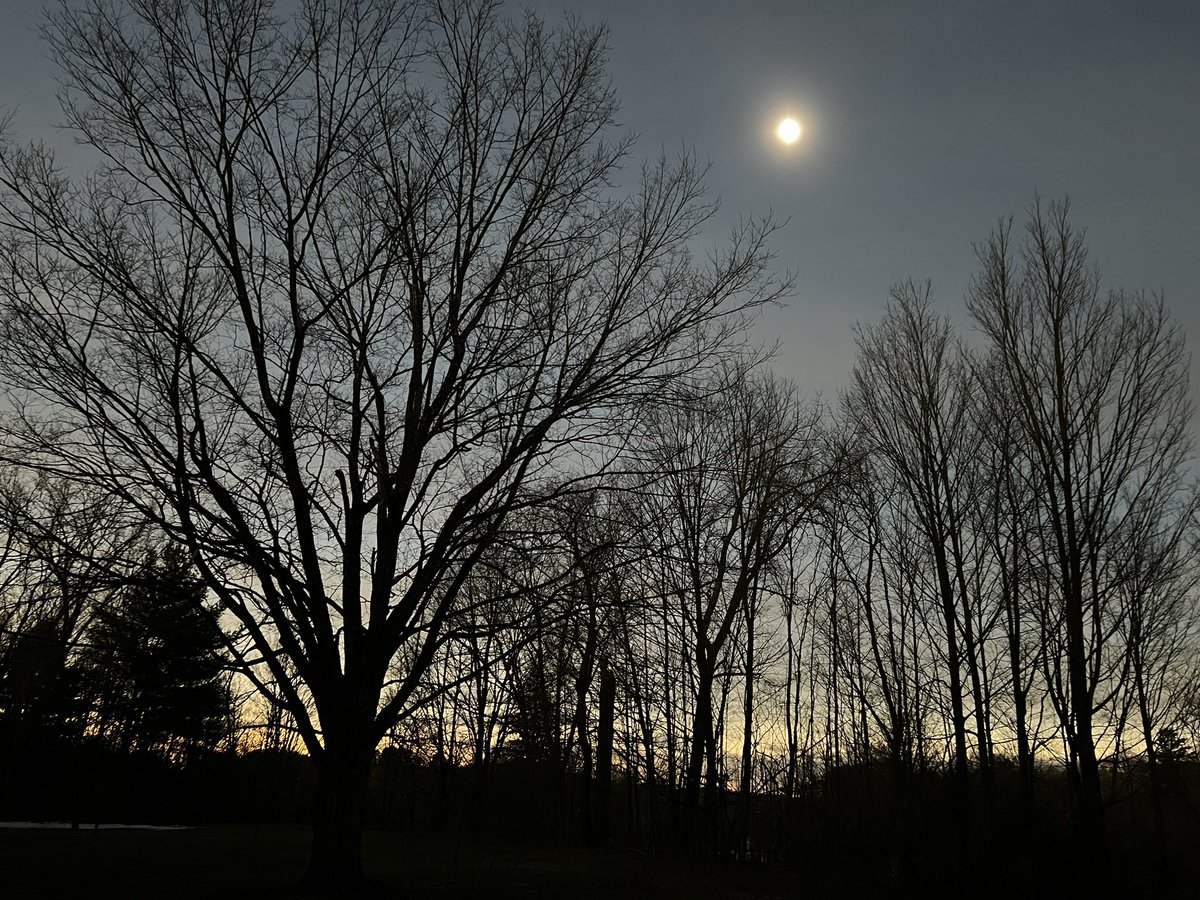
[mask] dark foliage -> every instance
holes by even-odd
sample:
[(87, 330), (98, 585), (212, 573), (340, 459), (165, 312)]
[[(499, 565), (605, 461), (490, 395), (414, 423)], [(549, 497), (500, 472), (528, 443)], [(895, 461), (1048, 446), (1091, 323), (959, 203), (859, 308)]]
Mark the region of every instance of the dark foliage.
[(114, 601), (100, 610), (75, 668), (85, 703), (91, 714), (90, 727), (113, 746), (158, 752), (175, 758), (213, 750), (229, 733), (232, 717), (232, 700), (220, 653), (222, 638), (211, 611), (205, 605), (206, 592), (179, 549), (170, 546), (161, 554), (152, 554), (130, 585), (116, 595)]

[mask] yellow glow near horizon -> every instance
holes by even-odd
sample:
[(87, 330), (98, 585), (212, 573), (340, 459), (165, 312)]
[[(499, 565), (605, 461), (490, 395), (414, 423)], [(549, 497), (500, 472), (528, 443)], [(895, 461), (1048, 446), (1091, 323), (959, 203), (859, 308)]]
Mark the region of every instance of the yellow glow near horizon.
[(776, 132), (777, 137), (785, 144), (793, 144), (798, 140), (802, 132), (802, 127), (798, 121), (790, 117), (782, 120), (777, 127)]

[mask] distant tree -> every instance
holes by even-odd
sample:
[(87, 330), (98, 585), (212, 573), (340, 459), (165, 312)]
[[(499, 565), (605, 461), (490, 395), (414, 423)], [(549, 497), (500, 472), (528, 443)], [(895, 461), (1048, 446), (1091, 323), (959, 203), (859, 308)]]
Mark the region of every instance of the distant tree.
[(747, 312), (782, 290), (768, 271), (770, 222), (750, 222), (703, 262), (691, 254), (712, 209), (695, 161), (647, 164), (624, 196), (629, 140), (607, 140), (618, 107), (606, 73), (605, 32), (573, 23), (551, 31), (533, 14), (509, 23), (486, 1), (313, 0), (285, 20), (269, 0), (96, 3), (51, 14), (46, 33), (61, 75), (66, 125), (101, 161), (94, 178), (72, 180), (44, 147), (0, 146), (0, 380), (5, 386), (2, 458), (73, 477), (121, 498), (189, 548), (204, 581), (241, 629), (233, 636), (249, 676), (291, 713), (319, 773), (309, 879), (341, 885), (361, 877), (361, 833), (368, 775), (377, 744), (397, 721), (428, 700), (426, 675), (449, 635), (460, 590), (522, 496), (546, 496), (522, 488), (601, 465), (627, 437), (636, 408), (740, 338)]
[(227, 666), (222, 657), (224, 638), (216, 624), (215, 613), (206, 603), (207, 591), (180, 548), (168, 545), (162, 552), (151, 552), (138, 573), (98, 613), (75, 663), (95, 730), (123, 753), (132, 748), (155, 751), (177, 761), (214, 748), (229, 736), (233, 713)]
[(1165, 505), (1151, 494), (1141, 506), (1149, 521), (1132, 515), (1126, 543), (1119, 549), (1117, 591), (1122, 607), (1119, 628), (1125, 647), (1122, 683), (1126, 685), (1127, 703), (1135, 711), (1148, 770), (1153, 818), (1158, 842), (1164, 847), (1167, 836), (1164, 812), (1160, 739), (1166, 732), (1169, 740), (1174, 733), (1166, 723), (1175, 715), (1173, 689), (1180, 670), (1200, 652), (1196, 637), (1200, 611), (1195, 592), (1200, 576), (1193, 557), (1196, 497), (1191, 495), (1181, 506)]
[(0, 606), (5, 627), (5, 639), (11, 641), (33, 628), (60, 647), (63, 665), (76, 648), (110, 593), (128, 577), (143, 550), (148, 525), (102, 492), (59, 479), (33, 476), (26, 470), (8, 469), (0, 486), (0, 523), (4, 536), (3, 576), (0, 580)]
[[(64, 740), (78, 738), (87, 725), (79, 701), (74, 660), (97, 614), (129, 574), (144, 543), (146, 526), (126, 516), (127, 511), (96, 491), (53, 478), (29, 477), (29, 473), (14, 469), (7, 472), (0, 486), (0, 527), (4, 535), (0, 597), (0, 728), (26, 732), (32, 723)], [(22, 740), (12, 735), (5, 746), (16, 747)]]
[(69, 719), (73, 711), (67, 674), (67, 653), (55, 624), (49, 620), (38, 620), (15, 635), (5, 655), (4, 666), (0, 674), (0, 706), (6, 750), (20, 741), (20, 734), (32, 725), (51, 720), (60, 728), (64, 719)]
[[(743, 363), (728, 367), (722, 379), (696, 385), (696, 394), (689, 402), (665, 410), (647, 427), (647, 469), (658, 474), (643, 491), (643, 514), (653, 564), (659, 571), (662, 597), (676, 608), (663, 612), (679, 632), (674, 642), (692, 668), (690, 740), (685, 772), (684, 814), (693, 828), (692, 850), (715, 850), (716, 805), (720, 796), (718, 762), (722, 704), (718, 676), (739, 622), (744, 624), (760, 581), (821, 497), (833, 468), (822, 455), (817, 408), (800, 402), (789, 385)], [(751, 697), (743, 711), (753, 708)]]
[(1158, 747), (1158, 753), (1161, 764), (1165, 766), (1173, 766), (1181, 762), (1195, 758), (1196, 752), (1182, 734), (1175, 728), (1169, 726), (1160, 729), (1155, 739)]

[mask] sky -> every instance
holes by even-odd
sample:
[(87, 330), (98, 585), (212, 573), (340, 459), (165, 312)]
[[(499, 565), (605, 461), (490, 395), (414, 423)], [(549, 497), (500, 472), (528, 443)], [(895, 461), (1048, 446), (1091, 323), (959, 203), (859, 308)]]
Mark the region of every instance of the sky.
[[(641, 136), (635, 154), (644, 158), (689, 149), (712, 161), (709, 183), (723, 207), (709, 235), (714, 243), (738, 218), (771, 212), (789, 224), (776, 237), (777, 265), (796, 274), (795, 292), (786, 304), (765, 314), (758, 335), (780, 343), (775, 367), (807, 392), (833, 397), (847, 382), (854, 355), (853, 325), (880, 317), (891, 285), (906, 278), (931, 279), (941, 307), (970, 329), (962, 300), (975, 264), (973, 248), (1003, 215), (1022, 218), (1036, 191), (1048, 199), (1069, 195), (1107, 286), (1160, 291), (1196, 349), (1200, 338), (1200, 3), (1089, 0), (893, 2), (781, 0), (535, 0), (527, 5), (554, 23), (570, 13), (586, 23), (608, 23), (612, 80), (622, 100), (621, 123)], [(13, 133), (62, 145), (69, 141), (49, 128), (55, 117), (53, 75), (34, 32), (40, 3), (0, 0), (0, 108), (19, 109)], [(772, 134), (784, 114), (800, 118), (806, 133), (786, 152)], [(1200, 366), (1193, 360), (1193, 398), (1200, 398)]]
[[(711, 160), (710, 186), (721, 197), (723, 225), (770, 210), (790, 224), (777, 236), (778, 264), (796, 274), (796, 291), (786, 306), (767, 315), (761, 333), (781, 341), (776, 366), (806, 389), (833, 397), (847, 382), (854, 355), (853, 326), (879, 318), (890, 286), (905, 278), (931, 279), (941, 308), (970, 328), (962, 301), (976, 263), (971, 243), (984, 240), (1001, 215), (1022, 218), (1037, 191), (1048, 199), (1069, 195), (1107, 286), (1164, 292), (1168, 306), (1185, 327), (1193, 353), (1200, 344), (1200, 3), (971, 0), (967, 2), (737, 2), (733, 0), (540, 0), (533, 6), (553, 21), (569, 11), (585, 21), (606, 21), (610, 30), (611, 75), (622, 100), (622, 122), (640, 135), (639, 150), (644, 156), (689, 147)], [(773, 136), (774, 124), (787, 113), (801, 119), (806, 134), (785, 153)], [(1193, 397), (1200, 397), (1200, 369), (1193, 363)]]

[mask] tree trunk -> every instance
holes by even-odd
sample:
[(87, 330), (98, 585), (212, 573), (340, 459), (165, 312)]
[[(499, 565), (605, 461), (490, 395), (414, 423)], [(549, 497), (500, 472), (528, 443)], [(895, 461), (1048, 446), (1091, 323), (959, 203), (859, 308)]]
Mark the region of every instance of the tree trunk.
[[(1028, 690), (1023, 684), (1021, 649), (1021, 616), (1017, 577), (1019, 563), (1017, 542), (1014, 542), (1011, 576), (1001, 572), (1002, 580), (1006, 583), (1002, 593), (1007, 626), (1008, 655), (1012, 687), (1016, 735), (1021, 813), (1027, 821), (1032, 814), (1034, 801), (1034, 762), (1028, 727)], [(1014, 520), (1014, 533), (1018, 533), (1019, 523)], [(1002, 569), (1008, 562), (1002, 558), (1001, 565)]]
[[(588, 701), (593, 679), (597, 636), (595, 609), (589, 604), (588, 630), (576, 685), (575, 707), (573, 717), (573, 732), (579, 748), (581, 764), (577, 787), (581, 843), (586, 846), (591, 844), (593, 839), (593, 813), (591, 801), (593, 770), (593, 760), (592, 747), (588, 733)], [(563, 761), (564, 767), (569, 766), (569, 755)]]
[(1014, 699), (1021, 809), (1026, 817), (1033, 813), (1035, 781), (1034, 760), (1028, 729), (1027, 691), (1018, 689), (1014, 694)]
[(1086, 850), (1099, 855), (1105, 847), (1104, 813), (1101, 782), (1093, 732), (1093, 698), (1089, 683), (1088, 658), (1084, 635), (1084, 616), (1080, 569), (1077, 559), (1072, 559), (1071, 580), (1066, 591), (1065, 616), (1067, 629), (1070, 694), (1070, 711), (1073, 722), (1073, 755), (1078, 777), (1078, 799), (1079, 837), (1084, 841)]
[(952, 715), (954, 750), (954, 764), (957, 798), (962, 829), (969, 830), (969, 762), (966, 743), (966, 725), (960, 667), (960, 651), (957, 638), (956, 614), (948, 562), (943, 545), (935, 543), (934, 550), (939, 590), (944, 620), (947, 654), (947, 671)]
[(314, 811), (313, 832), (306, 883), (311, 886), (340, 888), (347, 885), (360, 884), (365, 880), (362, 862), (362, 834), (372, 750), (356, 752), (333, 745), (317, 758), (317, 784)]
[(1140, 722), (1145, 746), (1149, 777), (1150, 795), (1156, 848), (1159, 854), (1165, 854), (1167, 837), (1163, 804), (1162, 788), (1158, 749), (1153, 730), (1153, 723), (1149, 700), (1146, 689), (1144, 670), (1140, 653), (1134, 648), (1133, 669)]
[(754, 661), (754, 609), (752, 605), (748, 611), (747, 620), (745, 687), (743, 715), (743, 738), (739, 792), (739, 807), (738, 816), (740, 823), (739, 833), (734, 836), (741, 845), (735, 848), (739, 852), (749, 852), (750, 842), (753, 765), (753, 745)]
[(793, 605), (789, 601), (785, 606), (785, 629), (786, 638), (784, 687), (785, 691), (784, 702), (785, 732), (787, 744), (787, 760), (785, 782), (785, 809), (791, 811), (791, 799), (796, 795), (797, 786), (799, 709), (793, 710), (793, 696), (800, 693), (798, 683), (793, 689), (793, 679), (799, 677), (799, 673), (795, 671), (795, 652), (793, 626)]
[(606, 662), (602, 662), (600, 676), (599, 718), (595, 766), (596, 772), (595, 837), (601, 843), (606, 842), (610, 834), (610, 808), (616, 684), (615, 679)]
[[(701, 805), (701, 783), (703, 778), (706, 750), (713, 741), (713, 716), (712, 709), (713, 665), (708, 661), (706, 653), (699, 653), (697, 660), (697, 693), (693, 721), (693, 729), (686, 776), (686, 783), (683, 814), (688, 853), (699, 854), (703, 852), (702, 847), (704, 830), (701, 824), (707, 812)], [(705, 800), (711, 799), (711, 792), (706, 792)]]

